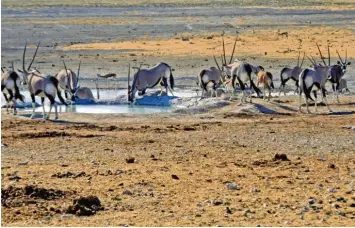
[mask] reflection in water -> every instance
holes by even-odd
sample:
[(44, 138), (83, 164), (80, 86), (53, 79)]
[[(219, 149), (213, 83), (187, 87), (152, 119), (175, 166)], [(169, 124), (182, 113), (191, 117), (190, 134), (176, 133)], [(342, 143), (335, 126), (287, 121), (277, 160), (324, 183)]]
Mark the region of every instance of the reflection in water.
[[(62, 112), (83, 113), (90, 113), (94, 114), (99, 113), (105, 114), (110, 113), (131, 113), (144, 114), (162, 112), (167, 112), (172, 109), (170, 108), (172, 107), (151, 106), (125, 105), (72, 105), (66, 106), (62, 105), (58, 105), (58, 112)], [(39, 107), (34, 111), (38, 112), (42, 112), (42, 109), (43, 108)], [(49, 110), (49, 106), (45, 106), (46, 112)], [(24, 109), (24, 111), (31, 111), (32, 109)]]

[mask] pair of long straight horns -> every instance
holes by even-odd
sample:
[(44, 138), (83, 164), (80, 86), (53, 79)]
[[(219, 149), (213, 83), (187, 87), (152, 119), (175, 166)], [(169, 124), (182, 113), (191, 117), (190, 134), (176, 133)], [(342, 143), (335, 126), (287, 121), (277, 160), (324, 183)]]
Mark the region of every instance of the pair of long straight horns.
[(303, 56), (301, 64), (299, 66), (300, 53), (299, 51), (297, 66), (301, 68), (302, 68), (302, 66), (304, 62), (305, 56), (305, 52), (303, 52)]
[[(223, 53), (223, 55), (221, 57), (222, 62), (222, 66), (226, 66), (227, 64), (225, 48), (224, 36), (224, 32), (223, 31), (222, 37)], [(229, 64), (232, 63), (233, 57), (235, 52), (236, 44), (236, 43), (238, 39), (238, 37), (236, 37), (233, 48), (231, 56), (229, 62)], [(214, 54), (213, 56), (214, 60), (219, 70), (221, 70), (221, 69), (215, 56)]]
[[(76, 83), (80, 82), (79, 81), (79, 77), (81, 65), (81, 59), (79, 62), (77, 74), (77, 82)], [(64, 60), (63, 58), (63, 62), (65, 69), (67, 78), (69, 76), (68, 73), (68, 71)]]
[(344, 62), (340, 55), (337, 49), (336, 51), (341, 62), (341, 63), (345, 65), (347, 62), (347, 50), (345, 50), (345, 60)]
[(310, 55), (311, 58), (310, 58), (307, 56), (306, 56), (310, 62), (314, 65), (318, 65), (317, 64), (314, 58)]
[(25, 72), (30, 70), (31, 67), (34, 61), (37, 54), (38, 49), (40, 45), (40, 41), (38, 44), (36, 48), (36, 50), (30, 64), (27, 69), (27, 71), (25, 68), (25, 58), (27, 46), (27, 41), (25, 44), (23, 55), (23, 71), (25, 71)]

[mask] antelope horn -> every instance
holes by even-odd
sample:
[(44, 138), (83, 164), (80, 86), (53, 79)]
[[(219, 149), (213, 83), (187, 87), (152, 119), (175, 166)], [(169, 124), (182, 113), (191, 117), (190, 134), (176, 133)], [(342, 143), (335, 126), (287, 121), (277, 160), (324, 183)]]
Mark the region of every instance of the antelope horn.
[(14, 66), (13, 60), (12, 62), (11, 60), (12, 67), (12, 71), (15, 71)]
[(321, 57), (321, 59), (323, 62), (326, 67), (327, 65), (324, 59), (318, 44), (316, 42), (317, 47)]
[(226, 65), (227, 62), (226, 61), (225, 47), (224, 36), (224, 31), (222, 35), (223, 50), (224, 64), (222, 65)]
[(346, 48), (345, 57), (345, 63), (344, 64), (348, 63), (347, 62), (347, 50)]
[(329, 43), (328, 46), (328, 65), (330, 66), (331, 65), (330, 58), (330, 52)]
[(232, 62), (235, 50), (236, 44), (238, 37), (236, 37), (235, 42), (233, 48), (232, 54), (230, 59), (229, 64), (233, 63)]
[(30, 65), (29, 65), (27, 70), (30, 70), (31, 67), (33, 62), (34, 62), (34, 60), (37, 54), (38, 49), (40, 45), (40, 42), (39, 42), (36, 48), (36, 50), (34, 55), (31, 61)]
[(128, 76), (128, 89), (129, 91), (130, 83), (130, 61), (129, 63)]
[(219, 66), (217, 61), (215, 57), (215, 55), (213, 55), (214, 60), (219, 70), (221, 71), (221, 70), (220, 66)]
[(301, 69), (305, 58), (305, 51), (304, 53), (300, 67)]
[(300, 50), (299, 52), (298, 59), (297, 66), (299, 66), (299, 62), (300, 54)]
[(343, 64), (344, 64), (344, 63), (337, 49), (336, 51), (337, 53), (339, 58)]
[(312, 59), (307, 56), (306, 56), (310, 62), (314, 65), (315, 65), (315, 64)]
[(223, 54), (222, 56), (221, 54), (222, 66), (226, 65), (224, 62), (223, 58)]
[(316, 64), (317, 64), (316, 60), (314, 59), (312, 55), (310, 55), (315, 65)]
[(2, 66), (1, 69), (2, 73), (4, 73), (5, 72)]
[(23, 71), (26, 72), (25, 67), (25, 57), (27, 46), (27, 41), (25, 44), (23, 55), (23, 59), (22, 63), (23, 67)]
[(81, 60), (80, 60), (77, 73), (77, 85), (79, 81), (79, 76), (81, 63)]
[(63, 58), (63, 63), (65, 68), (66, 76), (69, 77), (67, 70), (67, 68), (64, 60)]

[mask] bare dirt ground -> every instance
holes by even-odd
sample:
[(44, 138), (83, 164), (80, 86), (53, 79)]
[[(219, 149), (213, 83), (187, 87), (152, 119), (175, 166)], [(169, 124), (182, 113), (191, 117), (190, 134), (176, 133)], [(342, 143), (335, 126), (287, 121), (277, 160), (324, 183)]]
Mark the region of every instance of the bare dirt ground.
[[(319, 107), (320, 115), (297, 114), (298, 97), (294, 96), (274, 97), (270, 103), (254, 98), (255, 105), (237, 106), (239, 99), (226, 106), (203, 112), (178, 112), (146, 114), (92, 114), (60, 113), (60, 122), (30, 120), (27, 112), (15, 117), (1, 110), (1, 152), (2, 226), (258, 226), (352, 226), (355, 222), (355, 131), (347, 127), (355, 125), (355, 99), (353, 94), (340, 97), (340, 104), (330, 104), (335, 113), (328, 114), (324, 106)], [(194, 85), (196, 75), (204, 68), (214, 65), (212, 54), (221, 55), (221, 34), (224, 30), (228, 56), (235, 39), (238, 35), (236, 57), (261, 65), (274, 74), (277, 82), (281, 68), (295, 65), (298, 51), (305, 51), (320, 60), (314, 42), (320, 43), (324, 55), (328, 42), (331, 47), (332, 64), (337, 61), (336, 48), (343, 56), (346, 49), (351, 62), (355, 56), (354, 41), (355, 8), (352, 0), (320, 1), (316, 0), (298, 1), (237, 1), (224, 0), (212, 5), (197, 0), (192, 4), (184, 0), (124, 1), (86, 1), (79, 6), (77, 1), (3, 1), (2, 11), (2, 66), (8, 69), (14, 59), (16, 67), (21, 65), (21, 58), (25, 39), (29, 44), (27, 62), (32, 56), (36, 43), (41, 40), (41, 47), (35, 64), (42, 72), (54, 74), (62, 68), (62, 59), (66, 60), (68, 66), (75, 70), (80, 57), (83, 61), (80, 85), (95, 85), (88, 83), (99, 73), (116, 72), (121, 87), (126, 87), (127, 64), (138, 65), (143, 62), (152, 65), (162, 60), (172, 65), (177, 84), (186, 88)], [(346, 75), (349, 89), (355, 91), (355, 68), (351, 65)], [(290, 33), (288, 38), (276, 36), (277, 29)], [(259, 108), (275, 111), (279, 114), (261, 114)]]
[[(143, 226), (315, 226), (353, 226), (355, 219), (355, 195), (354, 182), (355, 168), (354, 131), (343, 126), (353, 126), (355, 122), (353, 97), (341, 99), (342, 104), (331, 106), (335, 110), (348, 111), (341, 115), (327, 115), (325, 107), (320, 108), (321, 115), (300, 115), (293, 111), (284, 112), (284, 115), (246, 114), (236, 111), (241, 108), (234, 102), (229, 106), (202, 114), (187, 115), (177, 114), (132, 115), (76, 114), (63, 113), (59, 122), (29, 120), (26, 115), (18, 117), (2, 113), (2, 176), (2, 226), (116, 226), (120, 225)], [(73, 216), (68, 209), (75, 199), (92, 195), (98, 197), (104, 209), (91, 216)], [(294, 105), (294, 98), (285, 96), (269, 103), (254, 99), (256, 103), (271, 107), (277, 105)], [(285, 154), (287, 158), (274, 159), (276, 154)], [(80, 211), (73, 214), (80, 215), (84, 213)]]

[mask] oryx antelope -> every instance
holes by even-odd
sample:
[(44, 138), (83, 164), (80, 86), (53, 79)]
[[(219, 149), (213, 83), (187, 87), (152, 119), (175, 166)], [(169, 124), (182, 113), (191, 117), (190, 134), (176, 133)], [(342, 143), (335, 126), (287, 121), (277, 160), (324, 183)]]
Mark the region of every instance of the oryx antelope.
[(257, 75), (260, 71), (264, 71), (264, 68), (261, 66), (255, 66), (251, 64), (246, 62), (242, 62), (239, 66), (235, 67), (237, 66), (232, 67), (231, 71), (232, 75), (232, 79), (233, 93), (230, 99), (231, 99), (234, 94), (236, 90), (237, 84), (238, 84), (242, 91), (243, 95), (240, 102), (240, 106), (244, 102), (246, 102), (246, 93), (245, 91), (246, 87), (245, 87), (247, 83), (249, 83), (250, 91), (249, 90), (250, 103), (252, 103), (252, 88), (256, 92), (258, 97), (260, 97), (260, 93), (261, 93), (260, 89), (256, 86), (253, 80), (253, 74)]
[(24, 96), (20, 94), (20, 85), (22, 80), (18, 73), (14, 70), (13, 61), (12, 64), (12, 70), (10, 71), (4, 71), (2, 67), (1, 86), (1, 90), (4, 96), (6, 103), (7, 112), (9, 112), (9, 108), (11, 100), (13, 103), (13, 114), (16, 115), (17, 113), (16, 107), (17, 103), (16, 104), (16, 99), (18, 99), (23, 102), (24, 102)]
[(232, 64), (234, 53), (235, 53), (236, 43), (238, 39), (238, 37), (236, 37), (231, 55), (230, 60), (229, 58), (229, 63), (227, 64), (225, 49), (225, 46), (224, 37), (222, 34), (222, 41), (223, 51), (223, 55), (221, 56), (222, 68), (219, 65), (215, 56), (213, 55), (214, 60), (219, 71), (221, 72), (220, 77), (221, 77), (220, 84), (224, 85), (226, 92), (228, 92), (228, 85), (231, 84), (232, 75), (231, 72), (232, 67), (237, 67), (239, 66), (241, 62), (239, 60), (235, 60)]
[[(55, 106), (55, 119), (58, 119), (57, 105), (55, 104), (55, 98), (57, 94), (61, 102), (65, 105), (67, 105), (61, 95), (61, 90), (59, 84), (59, 82), (57, 78), (53, 76), (46, 76), (42, 75), (37, 71), (28, 71), (30, 67), (36, 56), (39, 47), (39, 43), (37, 46), (36, 51), (32, 59), (31, 63), (27, 69), (25, 69), (25, 57), (27, 45), (26, 43), (24, 50), (23, 57), (23, 78), (25, 83), (28, 84), (28, 89), (31, 97), (33, 110), (32, 113), (31, 118), (34, 118), (35, 114), (35, 96), (41, 97), (41, 101), (43, 110), (43, 118), (48, 119), (50, 115), (53, 106)], [(50, 100), (50, 110), (46, 116), (44, 105), (45, 96)]]
[(265, 92), (267, 88), (269, 91), (268, 101), (270, 101), (271, 95), (271, 90), (274, 89), (273, 79), (273, 75), (269, 72), (265, 71), (260, 71), (257, 76), (257, 86), (258, 88), (260, 83), (261, 84), (263, 85), (263, 98), (264, 100), (266, 99)]
[[(128, 80), (128, 100), (133, 103), (135, 99), (135, 93), (139, 90), (143, 96), (145, 93), (147, 88), (152, 88), (159, 84), (165, 87), (167, 95), (168, 89), (169, 89), (173, 95), (172, 91), (174, 87), (174, 79), (172, 73), (171, 67), (165, 63), (161, 62), (150, 68), (146, 69), (139, 69), (134, 75), (132, 86), (129, 85), (130, 82)], [(160, 95), (164, 92), (162, 87)], [(168, 77), (169, 79), (169, 85), (168, 82)], [(130, 75), (130, 68), (129, 73)]]
[(76, 75), (71, 69), (67, 69), (66, 65), (64, 60), (63, 59), (64, 69), (60, 70), (55, 76), (59, 82), (59, 85), (62, 90), (64, 90), (65, 97), (67, 100), (69, 96), (74, 103), (75, 99), (75, 94), (78, 88), (79, 88), (78, 84), (79, 80), (80, 69), (81, 63), (81, 59), (79, 62), (77, 73)]
[(212, 88), (211, 97), (213, 96), (213, 92), (217, 98), (217, 94), (216, 90), (217, 86), (221, 83), (221, 74), (222, 72), (218, 69), (214, 67), (210, 67), (210, 69), (205, 69), (201, 71), (197, 77), (198, 81), (197, 83), (198, 85), (202, 90), (201, 99), (204, 95), (204, 92), (208, 93), (208, 85), (212, 84)]
[(303, 64), (304, 62), (305, 54), (304, 52), (303, 58), (301, 62), (301, 64), (299, 64), (300, 56), (300, 52), (299, 52), (297, 64), (298, 65), (293, 68), (290, 68), (286, 67), (281, 70), (280, 77), (281, 85), (280, 83), (279, 94), (280, 97), (282, 90), (284, 93), (286, 96), (285, 87), (286, 84), (290, 79), (296, 82), (295, 83), (296, 88), (294, 92), (298, 91), (299, 89), (298, 84), (299, 74), (301, 73)]
[(75, 97), (81, 99), (90, 99), (94, 100), (95, 99), (91, 90), (87, 87), (82, 87), (78, 88), (75, 94)]
[[(342, 78), (345, 74), (347, 70), (347, 66), (348, 66), (352, 63), (347, 61), (347, 52), (346, 50), (345, 57), (345, 61), (342, 59), (338, 51), (336, 51), (338, 55), (340, 61), (337, 62), (337, 65), (333, 65), (331, 70), (330, 75), (329, 81), (331, 82), (334, 95), (333, 97), (336, 98), (336, 99), (339, 104), (339, 98), (338, 96), (341, 85)], [(328, 62), (330, 66), (330, 60), (329, 47), (328, 45), (329, 62)]]
[(312, 91), (313, 91), (315, 99), (315, 111), (317, 114), (317, 91), (320, 90), (321, 92), (321, 96), (325, 103), (330, 113), (331, 109), (329, 108), (326, 96), (325, 84), (330, 74), (331, 67), (329, 66), (322, 66), (316, 63), (314, 59), (310, 59), (307, 55), (307, 57), (312, 63), (314, 67), (314, 69), (304, 69), (299, 76), (299, 86), (300, 90), (299, 97), (299, 112), (301, 112), (301, 103), (302, 91), (305, 95), (305, 97), (307, 112), (310, 113), (308, 105), (308, 99), (309, 99), (313, 100), (310, 95)]

